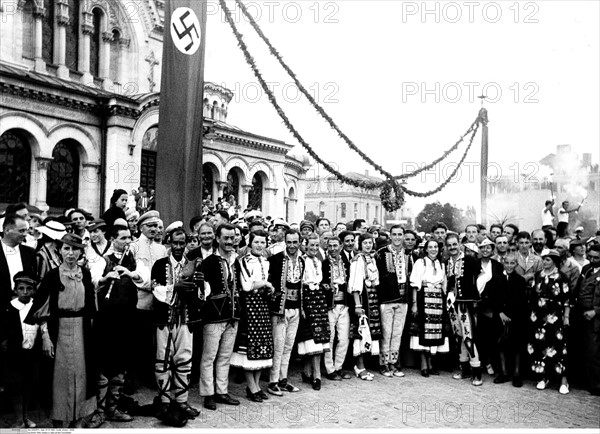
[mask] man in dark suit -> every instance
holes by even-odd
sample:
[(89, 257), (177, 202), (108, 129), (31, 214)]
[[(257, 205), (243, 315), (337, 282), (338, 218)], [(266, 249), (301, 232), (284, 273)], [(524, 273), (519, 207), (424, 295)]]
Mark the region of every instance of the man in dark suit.
[(340, 255), (344, 263), (346, 270), (346, 275), (349, 276), (350, 268), (350, 264), (355, 254), (354, 248), (355, 244), (355, 236), (354, 232), (344, 231), (338, 236), (342, 242), (342, 250)]
[(25, 240), (28, 232), (28, 224), (24, 217), (14, 214), (10, 214), (5, 217), (3, 228), (3, 232), (4, 236), (0, 242), (2, 248), (0, 251), (0, 306), (5, 306), (12, 300), (13, 278), (17, 272), (23, 271), (35, 276), (37, 275), (36, 266), (36, 257), (35, 250), (22, 244)]
[[(29, 275), (37, 277), (36, 257), (35, 250), (21, 244), (25, 241), (28, 231), (29, 225), (23, 216), (15, 214), (6, 214), (2, 228), (3, 230), (3, 237), (0, 243), (0, 311), (4, 311), (9, 305), (13, 297), (14, 277), (19, 271), (24, 271)], [(0, 373), (3, 369), (3, 354), (0, 350)], [(2, 383), (0, 383), (0, 391), (4, 389)]]

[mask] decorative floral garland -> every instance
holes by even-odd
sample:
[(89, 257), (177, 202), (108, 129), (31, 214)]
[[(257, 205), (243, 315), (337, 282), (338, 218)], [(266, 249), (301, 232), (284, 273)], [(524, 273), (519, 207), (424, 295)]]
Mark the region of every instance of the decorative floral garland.
[(327, 121), (331, 128), (335, 130), (351, 149), (357, 153), (365, 161), (381, 173), (388, 179), (406, 179), (417, 175), (422, 172), (430, 169), (449, 156), (452, 152), (456, 150), (466, 135), (468, 135), (473, 129), (478, 120), (474, 121), (469, 128), (452, 147), (445, 151), (442, 156), (438, 158), (429, 164), (412, 172), (396, 176), (393, 176), (376, 163), (354, 144), (341, 130), (333, 120), (316, 101), (299, 80), (296, 75), (286, 63), (267, 37), (260, 28), (241, 0), (235, 0), (242, 12), (256, 32), (268, 47), (270, 52), (278, 61), (283, 68), (293, 80), (297, 87), (306, 98), (321, 117)]
[[(277, 101), (275, 96), (260, 73), (254, 59), (250, 53), (242, 35), (239, 31), (224, 0), (219, 0), (220, 5), (247, 62), (268, 98), (286, 127), (295, 138), (313, 158), (340, 181), (358, 188), (369, 190), (382, 189), (380, 195), (383, 207), (388, 211), (392, 212), (400, 208), (404, 202), (404, 193), (419, 197), (428, 197), (442, 190), (450, 181), (457, 172), (466, 157), (481, 121), (480, 116), (475, 120), (465, 134), (448, 150), (439, 158), (432, 163), (413, 172), (395, 177), (374, 162), (359, 149), (352, 142), (339, 128), (317, 103), (301, 84), (297, 78), (262, 32), (242, 3), (237, 0), (236, 1), (259, 35), (269, 47), (271, 52), (294, 80), (297, 86), (309, 100), (320, 114), (348, 145), (352, 149), (388, 179), (378, 182), (354, 179), (344, 175), (322, 159), (303, 138), (290, 121)], [(468, 146), (459, 163), (451, 175), (436, 189), (422, 193), (412, 191), (401, 185), (397, 181), (417, 174), (432, 167), (456, 149), (469, 132), (473, 133)]]

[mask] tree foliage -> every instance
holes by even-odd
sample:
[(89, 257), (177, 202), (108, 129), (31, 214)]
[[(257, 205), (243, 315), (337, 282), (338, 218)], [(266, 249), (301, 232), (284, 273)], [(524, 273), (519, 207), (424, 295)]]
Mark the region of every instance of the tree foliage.
[[(468, 209), (467, 216), (463, 215), (463, 210), (449, 203), (441, 204), (438, 200), (437, 202), (427, 204), (417, 216), (415, 220), (416, 227), (418, 231), (430, 232), (433, 225), (439, 222), (443, 222), (451, 231), (461, 232), (464, 228), (464, 222), (472, 220), (474, 223), (474, 209)], [(470, 216), (472, 219), (468, 220)]]
[(313, 223), (317, 223), (316, 222), (319, 217), (312, 211), (309, 211), (305, 213), (304, 219), (309, 221)]

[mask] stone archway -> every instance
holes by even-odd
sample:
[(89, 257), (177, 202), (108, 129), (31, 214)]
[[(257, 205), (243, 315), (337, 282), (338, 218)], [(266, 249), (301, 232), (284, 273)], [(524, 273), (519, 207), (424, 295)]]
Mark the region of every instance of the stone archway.
[(6, 132), (0, 136), (0, 172), (2, 175), (0, 178), (0, 203), (8, 204), (20, 202), (29, 202), (31, 162), (31, 147), (26, 134), (17, 128)]
[(81, 145), (73, 139), (64, 139), (57, 143), (52, 152), (52, 159), (49, 163), (47, 177), (48, 175), (46, 201), (52, 213), (63, 212), (65, 209), (78, 207), (80, 165), (80, 161), (78, 149)]

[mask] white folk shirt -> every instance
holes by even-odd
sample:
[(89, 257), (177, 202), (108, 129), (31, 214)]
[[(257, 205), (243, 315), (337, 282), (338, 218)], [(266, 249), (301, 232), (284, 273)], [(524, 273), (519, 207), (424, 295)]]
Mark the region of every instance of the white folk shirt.
[(564, 208), (561, 207), (559, 210), (558, 215), (558, 222), (561, 223), (568, 223), (569, 221), (569, 215)]
[(553, 226), (553, 221), (554, 217), (551, 212), (551, 211), (545, 208), (542, 211), (542, 226)]
[(39, 324), (32, 325), (26, 324), (24, 321), (28, 314), (33, 304), (33, 300), (30, 300), (28, 304), (24, 304), (16, 298), (11, 301), (12, 306), (19, 311), (20, 318), (23, 337), (22, 346), (23, 349), (32, 349), (35, 343), (39, 328)]
[[(131, 249), (134, 253), (137, 262), (142, 262), (148, 270), (151, 270), (156, 261), (168, 256), (166, 247), (150, 239), (143, 234), (142, 233), (136, 242), (131, 243)], [(150, 279), (145, 280), (145, 285), (141, 287), (138, 286), (138, 298), (137, 309), (144, 310), (148, 310), (152, 309), (153, 298)]]
[(23, 267), (20, 249), (18, 245), (14, 248), (7, 245), (2, 241), (0, 241), (8, 266), (10, 277), (11, 291), (14, 287), (13, 277), (19, 272), (23, 271)]

